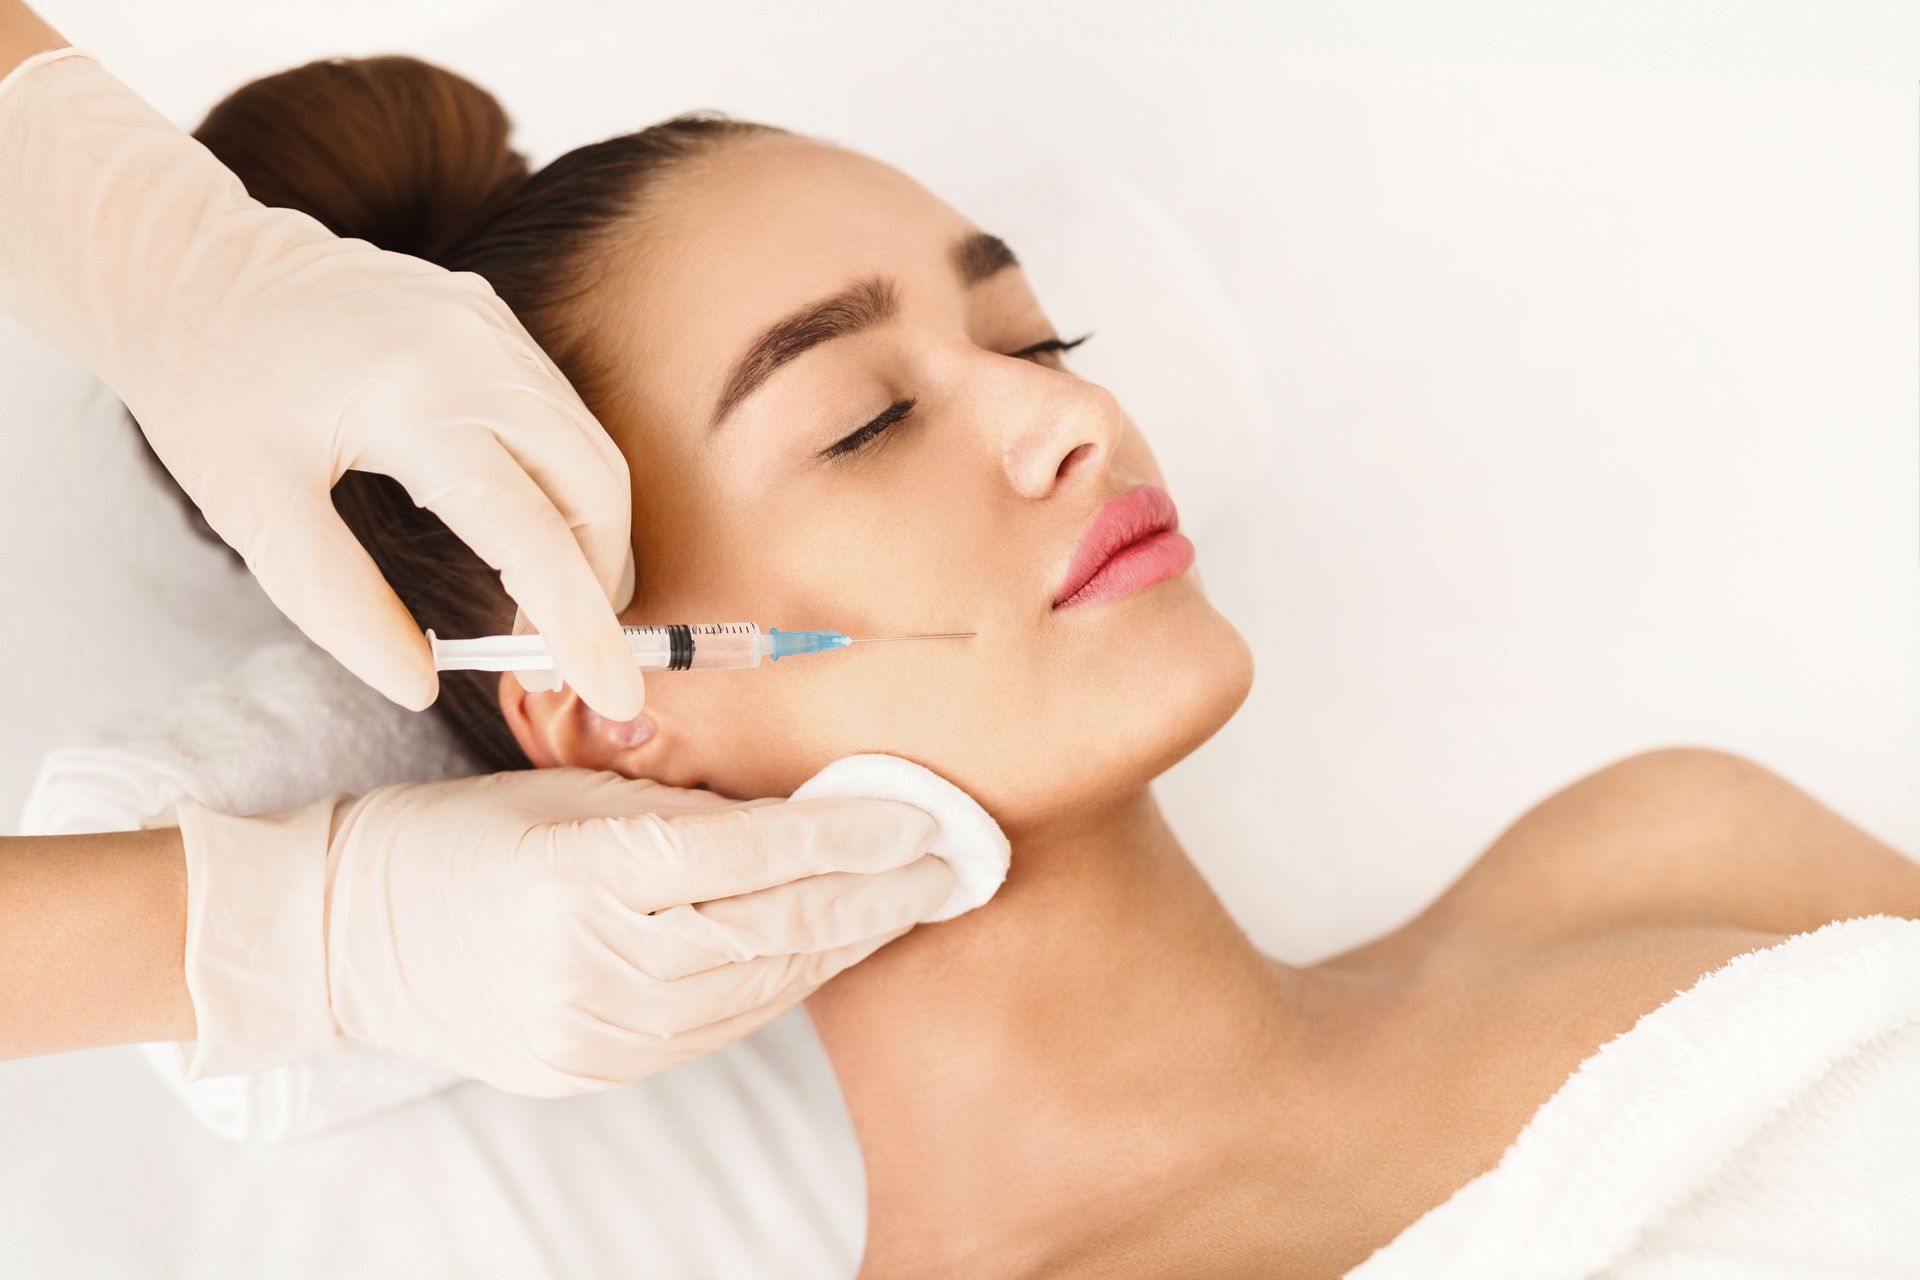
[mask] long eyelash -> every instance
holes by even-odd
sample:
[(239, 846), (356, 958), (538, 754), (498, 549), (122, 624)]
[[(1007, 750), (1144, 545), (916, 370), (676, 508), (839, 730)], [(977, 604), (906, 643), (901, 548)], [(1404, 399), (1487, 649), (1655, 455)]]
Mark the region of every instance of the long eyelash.
[[(872, 421), (853, 433), (820, 452), (817, 456), (827, 459), (841, 458), (861, 451), (885, 434), (891, 427), (908, 418), (917, 403), (917, 398), (895, 403)], [(1064, 341), (1057, 338), (1049, 339), (1009, 354), (1016, 358), (1024, 358), (1051, 352), (1063, 353), (1077, 347), (1093, 336), (1091, 332), (1071, 341)]]
[(1072, 341), (1063, 341), (1056, 338), (1047, 340), (1011, 354), (1016, 357), (1023, 357), (1050, 352), (1065, 352), (1080, 345), (1094, 334), (1090, 332)]
[(872, 421), (847, 437), (821, 451), (819, 456), (830, 459), (842, 457), (860, 451), (882, 435), (892, 426), (908, 417), (917, 402), (917, 398), (895, 403)]

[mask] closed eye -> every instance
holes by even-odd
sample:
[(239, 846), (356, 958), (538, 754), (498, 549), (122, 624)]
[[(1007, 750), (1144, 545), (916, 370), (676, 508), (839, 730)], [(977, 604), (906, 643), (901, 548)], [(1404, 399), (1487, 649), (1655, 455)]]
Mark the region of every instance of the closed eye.
[[(887, 433), (889, 429), (908, 418), (917, 403), (917, 397), (892, 404), (872, 421), (818, 453), (817, 457), (833, 460), (859, 452)], [(1063, 353), (1076, 347), (1091, 337), (1090, 333), (1071, 341), (1052, 338), (1008, 354), (1014, 358), (1032, 358), (1043, 355)]]
[(1038, 354), (1053, 352), (1063, 353), (1084, 343), (1093, 334), (1089, 333), (1069, 342), (1055, 338), (1046, 340), (1024, 349), (1010, 354), (1018, 358), (1025, 358)]
[(862, 450), (893, 426), (907, 417), (917, 403), (917, 399), (910, 399), (892, 405), (869, 423), (820, 452), (817, 456), (830, 460), (840, 458)]

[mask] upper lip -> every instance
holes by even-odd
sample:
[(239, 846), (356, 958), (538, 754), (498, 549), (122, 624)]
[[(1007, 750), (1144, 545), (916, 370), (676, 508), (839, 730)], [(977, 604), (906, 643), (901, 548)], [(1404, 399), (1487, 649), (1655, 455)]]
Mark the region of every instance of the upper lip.
[(1177, 528), (1178, 516), (1173, 500), (1163, 489), (1151, 484), (1142, 484), (1123, 495), (1110, 500), (1097, 509), (1081, 535), (1060, 588), (1053, 602), (1056, 607), (1079, 591), (1116, 554), (1128, 546), (1160, 532)]

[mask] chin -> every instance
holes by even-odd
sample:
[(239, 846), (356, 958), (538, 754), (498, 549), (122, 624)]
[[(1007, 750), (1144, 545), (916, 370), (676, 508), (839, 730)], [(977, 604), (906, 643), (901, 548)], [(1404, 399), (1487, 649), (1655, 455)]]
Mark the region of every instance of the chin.
[(1251, 649), (1239, 631), (1216, 613), (1217, 624), (1207, 630), (1204, 642), (1186, 645), (1182, 659), (1166, 672), (1165, 688), (1158, 721), (1143, 725), (1139, 740), (1143, 750), (1141, 786), (1168, 770), (1216, 734), (1243, 705), (1251, 689), (1254, 669)]
[(1086, 717), (1086, 729), (1055, 754), (1052, 766), (994, 796), (976, 795), (1013, 839), (1022, 832), (1070, 817), (1083, 818), (1131, 797), (1206, 742), (1230, 720), (1249, 694), (1253, 677), (1253, 655), (1243, 636), (1219, 614), (1210, 612), (1210, 623), (1185, 630), (1178, 656), (1121, 689), (1104, 688), (1097, 694), (1099, 709)]

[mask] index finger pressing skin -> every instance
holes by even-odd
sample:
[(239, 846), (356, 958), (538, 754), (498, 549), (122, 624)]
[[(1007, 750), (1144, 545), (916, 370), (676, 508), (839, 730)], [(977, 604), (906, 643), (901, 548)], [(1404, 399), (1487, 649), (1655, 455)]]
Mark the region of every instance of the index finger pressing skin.
[(939, 829), (935, 819), (917, 807), (899, 801), (824, 797), (663, 817), (654, 814), (596, 819), (573, 826), (569, 836), (585, 841), (602, 879), (626, 909), (643, 913), (749, 893), (822, 873), (839, 871), (880, 872), (905, 866), (929, 851)]

